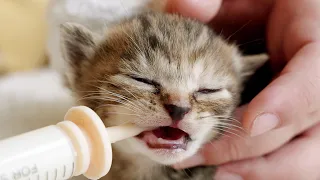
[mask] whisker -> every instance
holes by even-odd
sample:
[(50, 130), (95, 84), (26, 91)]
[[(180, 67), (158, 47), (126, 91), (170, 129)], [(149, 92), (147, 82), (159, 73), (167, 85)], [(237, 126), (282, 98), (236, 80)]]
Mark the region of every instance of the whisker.
[(237, 132), (244, 132), (244, 130), (236, 128), (233, 128), (229, 126), (225, 126), (217, 125), (219, 126), (215, 126), (221, 128), (226, 129)]
[[(136, 102), (140, 103), (142, 106), (142, 108), (145, 104), (142, 103), (141, 100), (144, 100), (142, 99), (139, 100), (134, 94), (124, 87), (122, 86), (119, 87), (123, 89), (124, 89), (124, 90), (134, 97), (136, 100)], [(105, 83), (111, 84), (117, 86), (113, 83), (108, 81), (102, 80), (100, 80), (100, 82)]]
[(99, 106), (95, 109), (97, 110), (104, 107), (111, 106), (117, 107), (124, 108), (133, 112), (136, 112), (134, 110), (122, 105), (110, 104), (104, 104)]
[(143, 107), (139, 106), (131, 101), (129, 98), (119, 94), (113, 92), (100, 87), (103, 92), (109, 94), (113, 95), (127, 101), (129, 103), (133, 106), (141, 108)]
[[(93, 96), (93, 95), (86, 95), (86, 96), (84, 96), (77, 99), (77, 102), (83, 101), (82, 100), (99, 99), (95, 97), (98, 97), (98, 96)], [(100, 98), (100, 97), (99, 98)]]
[(104, 97), (96, 96), (93, 96), (89, 97), (82, 98), (83, 100), (86, 99), (90, 99), (95, 100), (93, 99), (97, 100), (106, 101), (116, 102), (126, 106), (128, 106), (136, 110), (143, 110), (138, 108), (140, 107), (135, 106), (131, 104), (127, 104), (120, 100), (116, 98), (110, 97)]
[(134, 48), (141, 54), (143, 54), (143, 52), (141, 48), (140, 49), (140, 45), (139, 47), (138, 45), (130, 35), (125, 31), (122, 32), (126, 35), (127, 35), (127, 36), (131, 41), (134, 45)]
[(125, 7), (122, 1), (123, 0), (119, 0), (119, 2), (123, 9), (126, 11), (127, 15), (129, 15), (129, 13), (127, 9)]
[(225, 118), (229, 118), (236, 119), (232, 116), (227, 116), (221, 115), (209, 114), (211, 115), (204, 116), (200, 116), (201, 118), (212, 117), (221, 118), (221, 117)]
[(213, 129), (214, 132), (222, 136), (225, 136), (229, 138), (231, 138), (233, 137), (225, 133), (221, 133), (221, 132), (215, 129)]
[(258, 39), (257, 39), (244, 43), (238, 45), (239, 47), (249, 44), (256, 42), (260, 42), (258, 41), (262, 42), (265, 40), (261, 38), (260, 38)]
[[(119, 87), (123, 89), (129, 93), (137, 100), (138, 100), (136, 96), (135, 96), (128, 90), (122, 86), (118, 86), (118, 85), (110, 81), (104, 80), (98, 80), (97, 82), (110, 84), (114, 86)], [(103, 90), (105, 90), (104, 88)]]
[[(231, 119), (227, 119), (217, 118), (215, 120), (217, 120), (221, 122), (230, 123), (235, 123), (239, 125), (241, 125), (243, 124), (239, 122)], [(211, 119), (204, 119), (203, 122), (215, 122), (215, 121)]]
[(233, 129), (234, 131), (245, 132), (246, 132), (243, 127), (235, 125), (230, 123), (216, 122), (202, 122), (202, 124), (197, 125), (200, 126), (204, 124), (210, 125), (216, 127), (222, 127), (230, 129)]
[(140, 115), (136, 114), (127, 113), (115, 112), (105, 112), (105, 114), (111, 114), (124, 115), (129, 115), (141, 117)]
[(232, 134), (242, 139), (245, 139), (243, 137), (231, 131), (217, 127), (214, 127), (214, 129), (216, 129), (220, 130), (224, 132), (228, 132), (226, 133)]
[[(101, 95), (101, 92), (102, 91), (104, 91), (102, 92), (108, 94), (118, 97), (127, 101), (133, 106), (140, 109), (140, 108), (146, 110), (147, 112), (151, 110), (145, 106), (147, 105), (151, 105), (151, 103), (143, 99), (138, 99), (134, 94), (124, 87), (122, 86), (120, 86), (112, 82), (105, 80), (97, 80), (94, 82), (106, 83), (111, 84), (120, 88), (121, 88), (127, 92), (136, 99), (135, 103), (134, 104), (130, 98), (111, 91), (101, 87), (99, 87), (92, 85), (94, 87), (98, 89), (102, 90), (101, 91), (98, 91)], [(161, 117), (167, 117), (165, 116), (161, 115), (163, 116)]]
[(188, 170), (190, 171), (188, 172), (192, 172), (188, 169), (183, 169), (184, 172), (188, 177), (189, 178), (191, 179), (191, 176), (185, 171)]
[[(138, 102), (140, 105), (133, 103), (130, 99), (130, 98), (123, 95), (118, 94), (111, 91), (107, 90), (103, 88), (101, 89), (101, 86), (99, 89), (103, 90), (102, 91), (111, 93), (111, 94), (116, 96), (120, 98), (123, 98), (130, 102), (131, 104), (141, 108), (143, 108), (147, 110), (148, 110), (142, 102), (140, 102), (136, 96), (135, 96), (128, 90), (122, 86), (119, 86), (123, 89), (129, 93), (135, 98), (136, 98), (137, 101), (135, 102)], [(100, 82), (108, 83), (114, 85), (113, 83), (106, 81), (102, 81)]]
[(209, 125), (220, 126), (218, 125), (222, 126), (226, 126), (236, 128), (234, 129), (244, 130), (244, 128), (240, 126), (230, 123), (218, 122), (200, 122), (202, 123), (198, 125), (200, 125), (204, 124)]
[(240, 130), (244, 130), (244, 128), (240, 126), (234, 124), (221, 122), (216, 123), (219, 125), (229, 126), (227, 127), (233, 127)]
[(213, 115), (209, 115), (207, 116), (203, 116), (198, 119), (202, 119), (211, 118), (209, 117), (214, 118), (221, 120), (221, 119), (225, 121), (231, 121), (236, 122), (240, 124), (241, 124), (241, 122), (235, 118), (230, 116), (219, 116)]
[(132, 121), (128, 120), (127, 120), (119, 124), (117, 125), (119, 126), (124, 125)]
[(248, 21), (248, 22), (243, 25), (237, 30), (226, 39), (228, 42), (232, 36), (233, 37), (236, 33), (238, 33), (240, 31), (246, 26), (253, 21), (251, 20)]
[[(219, 149), (215, 146), (210, 146), (212, 147), (216, 150), (217, 150)], [(216, 132), (214, 133), (221, 134), (221, 133), (217, 131), (213, 131)], [(213, 145), (213, 143), (214, 142), (210, 141), (210, 144)]]

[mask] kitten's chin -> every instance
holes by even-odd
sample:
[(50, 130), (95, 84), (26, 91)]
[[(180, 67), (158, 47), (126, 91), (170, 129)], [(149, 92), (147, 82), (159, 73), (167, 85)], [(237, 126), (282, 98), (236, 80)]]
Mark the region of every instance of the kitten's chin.
[(138, 139), (136, 139), (136, 143), (135, 144), (140, 147), (138, 147), (139, 151), (142, 155), (147, 157), (153, 161), (163, 165), (172, 165), (176, 163), (180, 162), (190, 157), (195, 154), (199, 147), (196, 146), (195, 143), (191, 142), (188, 143), (186, 149), (176, 148), (177, 149), (159, 148), (151, 148), (144, 142)]

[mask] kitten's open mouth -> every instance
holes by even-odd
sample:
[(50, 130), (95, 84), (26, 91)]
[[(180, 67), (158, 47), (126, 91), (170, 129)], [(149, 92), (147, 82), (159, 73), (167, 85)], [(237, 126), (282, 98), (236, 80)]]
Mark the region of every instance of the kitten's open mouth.
[(187, 146), (187, 143), (189, 139), (189, 135), (185, 132), (180, 129), (167, 126), (165, 127), (160, 127), (151, 131), (145, 131), (140, 134), (141, 135), (136, 136), (147, 144), (149, 148), (154, 149), (182, 149), (186, 150)]

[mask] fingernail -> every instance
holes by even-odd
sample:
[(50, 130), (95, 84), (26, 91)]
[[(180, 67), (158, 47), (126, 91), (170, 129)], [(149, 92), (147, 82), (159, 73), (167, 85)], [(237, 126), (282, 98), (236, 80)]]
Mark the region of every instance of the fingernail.
[(244, 179), (240, 176), (236, 174), (221, 170), (218, 170), (214, 177), (215, 180), (242, 180)]
[(206, 163), (205, 162), (205, 161), (202, 155), (198, 154), (195, 155), (188, 159), (182, 162), (181, 162), (178, 164), (173, 165), (173, 168), (176, 169), (183, 169), (187, 168), (192, 167)]
[(258, 116), (253, 123), (253, 125), (251, 131), (251, 136), (257, 136), (267, 132), (273, 129), (278, 125), (280, 121), (278, 117), (276, 115), (268, 113), (265, 113)]

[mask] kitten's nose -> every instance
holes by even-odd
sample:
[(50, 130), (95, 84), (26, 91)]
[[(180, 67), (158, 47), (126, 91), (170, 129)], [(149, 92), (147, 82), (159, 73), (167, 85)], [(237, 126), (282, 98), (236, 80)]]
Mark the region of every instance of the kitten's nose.
[(179, 107), (175, 105), (171, 104), (165, 104), (164, 106), (167, 111), (172, 119), (174, 121), (178, 121), (183, 119), (186, 114), (190, 111), (190, 108), (188, 107)]

